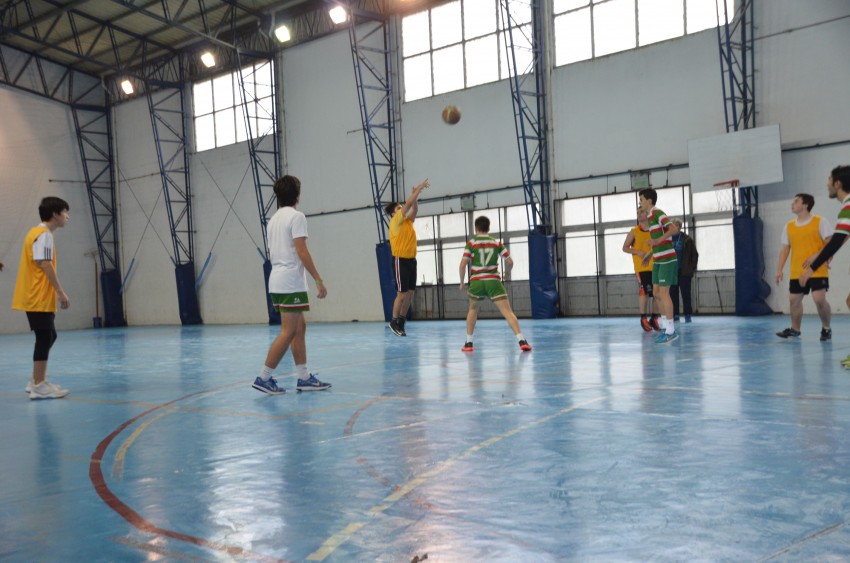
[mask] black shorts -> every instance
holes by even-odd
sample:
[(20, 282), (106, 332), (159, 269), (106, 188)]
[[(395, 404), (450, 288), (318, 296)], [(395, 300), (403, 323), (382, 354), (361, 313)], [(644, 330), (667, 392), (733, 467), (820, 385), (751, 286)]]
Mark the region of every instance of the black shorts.
[(40, 330), (55, 330), (54, 320), (55, 318), (55, 313), (49, 312), (26, 312), (31, 331)]
[(396, 287), (398, 292), (402, 293), (414, 290), (416, 285), (417, 263), (416, 258), (404, 258), (394, 257), (394, 270)]
[(640, 279), (639, 283), (644, 292), (647, 297), (653, 297), (652, 271), (643, 271), (638, 273)]
[(829, 279), (825, 277), (820, 277), (816, 278), (810, 278), (810, 279), (805, 287), (801, 287), (798, 279), (791, 279), (789, 285), (789, 292), (792, 294), (801, 294), (808, 295), (810, 291), (824, 290), (828, 291), (829, 287)]

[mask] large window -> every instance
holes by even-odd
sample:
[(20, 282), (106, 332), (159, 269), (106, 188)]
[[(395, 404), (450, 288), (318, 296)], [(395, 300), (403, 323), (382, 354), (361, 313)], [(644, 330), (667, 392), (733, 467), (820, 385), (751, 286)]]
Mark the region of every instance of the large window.
[[(240, 142), (246, 141), (249, 137), (258, 138), (273, 133), (275, 111), (273, 91), (273, 64), (269, 61), (244, 68), (239, 71), (194, 84), (193, 89), (193, 108), (195, 131), (195, 150), (199, 152)], [(243, 111), (243, 100), (242, 81), (245, 87), (245, 108)]]
[(506, 56), (505, 46), (509, 28), (515, 45), (516, 67), (523, 74), (532, 62), (531, 43), (531, 18), (530, 3), (520, 0), (508, 0), (512, 20), (509, 26), (501, 26), (498, 0), (455, 0), (435, 8), (404, 17), (402, 21), (402, 47), (405, 91), (405, 100), (410, 101), (495, 81), (510, 76), (514, 71)]
[[(723, 13), (718, 14), (716, 0), (554, 0), (554, 14), (555, 64), (559, 66), (635, 48), (715, 27), (726, 19)], [(730, 18), (734, 13), (735, 0), (725, 0)]]

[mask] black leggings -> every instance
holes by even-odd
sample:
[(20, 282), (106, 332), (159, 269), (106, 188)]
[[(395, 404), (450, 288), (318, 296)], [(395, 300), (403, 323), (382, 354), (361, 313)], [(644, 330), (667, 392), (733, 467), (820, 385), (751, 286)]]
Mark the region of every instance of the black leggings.
[(35, 334), (36, 339), (33, 356), (33, 361), (47, 361), (49, 356), (49, 352), (57, 338), (57, 333), (54, 326), (55, 313), (33, 312), (27, 312), (27, 315), (31, 329)]

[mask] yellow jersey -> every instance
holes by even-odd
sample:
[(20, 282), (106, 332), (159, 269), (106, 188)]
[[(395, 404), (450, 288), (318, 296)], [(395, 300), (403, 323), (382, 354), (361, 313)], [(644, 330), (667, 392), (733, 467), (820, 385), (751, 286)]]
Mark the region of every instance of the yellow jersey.
[[(798, 279), (803, 271), (803, 262), (820, 251), (825, 244), (820, 231), (821, 216), (813, 215), (810, 221), (804, 225), (798, 226), (795, 220), (789, 221), (786, 228), (789, 244), (791, 248), (790, 279)], [(823, 264), (813, 273), (812, 278), (828, 278), (828, 264)]]
[(389, 224), (389, 235), (392, 254), (394, 257), (411, 259), (416, 257), (417, 247), (416, 235), (412, 220), (404, 216), (400, 209), (392, 217)]
[[(652, 248), (649, 244), (651, 234), (649, 230), (645, 231), (638, 225), (631, 229), (634, 239), (632, 248), (639, 251), (652, 254)], [(636, 255), (632, 255), (635, 273), (647, 271), (652, 271), (653, 267), (653, 261), (651, 257), (647, 264), (643, 264), (642, 257)]]
[(34, 242), (45, 233), (51, 234), (49, 230), (45, 225), (41, 224), (30, 229), (25, 238), (23, 245), (12, 305), (12, 309), (28, 312), (56, 312), (56, 291), (39, 265), (35, 260), (50, 260), (56, 271), (56, 255), (51, 235), (49, 245), (41, 248), (39, 256), (34, 256)]

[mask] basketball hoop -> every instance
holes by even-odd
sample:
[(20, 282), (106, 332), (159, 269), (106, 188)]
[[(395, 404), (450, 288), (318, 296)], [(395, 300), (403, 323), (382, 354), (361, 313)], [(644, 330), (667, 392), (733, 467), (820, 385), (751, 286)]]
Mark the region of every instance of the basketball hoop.
[(712, 184), (715, 189), (720, 190), (731, 188), (738, 188), (740, 184), (739, 179), (732, 179), (734, 180), (725, 181)]
[(740, 186), (740, 182), (737, 178), (732, 180), (718, 182), (713, 184), (717, 202), (717, 211), (734, 211), (735, 207), (735, 189)]

